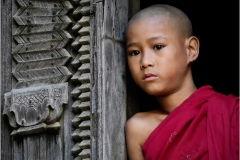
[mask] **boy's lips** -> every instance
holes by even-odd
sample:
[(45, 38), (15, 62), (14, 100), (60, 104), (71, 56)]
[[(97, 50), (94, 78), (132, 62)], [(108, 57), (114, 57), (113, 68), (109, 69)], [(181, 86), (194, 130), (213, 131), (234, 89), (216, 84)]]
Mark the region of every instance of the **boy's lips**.
[(159, 77), (151, 73), (146, 73), (148, 74), (144, 74), (142, 80), (147, 81), (153, 80), (158, 78)]

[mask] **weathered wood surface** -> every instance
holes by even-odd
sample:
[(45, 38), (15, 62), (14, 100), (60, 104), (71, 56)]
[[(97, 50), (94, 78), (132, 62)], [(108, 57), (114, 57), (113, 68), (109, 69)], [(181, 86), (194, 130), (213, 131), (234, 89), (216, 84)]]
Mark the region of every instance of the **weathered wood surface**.
[[(6, 70), (2, 69), (1, 80), (4, 84), (0, 94), (2, 95), (14, 88), (23, 88), (33, 86), (45, 85), (50, 83), (54, 84), (68, 81), (68, 89), (69, 100), (68, 105), (64, 110), (62, 117), (59, 122), (62, 126), (58, 132), (46, 132), (29, 135), (12, 139), (10, 136), (11, 131), (6, 117), (2, 116), (1, 131), (1, 144), (2, 146), (1, 159), (14, 160), (26, 160), (35, 159), (53, 160), (90, 159), (103, 160), (107, 159), (122, 160), (127, 159), (126, 152), (124, 127), (126, 120), (127, 94), (126, 83), (127, 79), (126, 59), (124, 47), (124, 32), (128, 18), (128, 1), (107, 0), (103, 1), (95, 0), (83, 0), (61, 1), (52, 0), (46, 1), (13, 0), (0, 2), (5, 5), (2, 12), (5, 17), (2, 31), (6, 32), (0, 38), (6, 38), (4, 45), (1, 49), (1, 58), (1, 63)], [(11, 79), (11, 71), (13, 71), (14, 79)], [(9, 30), (9, 26), (13, 26), (13, 30)], [(56, 74), (60, 71), (62, 75)], [(58, 23), (61, 18), (61, 25)], [(49, 18), (53, 16), (59, 18)], [(30, 27), (32, 23), (35, 27)], [(1, 104), (3, 105), (2, 97)]]
[(71, 46), (78, 52), (78, 54), (71, 64), (79, 70), (75, 73), (71, 79), (73, 81), (77, 84), (75, 89), (70, 93), (77, 99), (72, 106), (75, 116), (72, 121), (73, 127), (72, 139), (74, 140), (74, 145), (72, 149), (71, 149), (73, 156), (76, 160), (81, 159), (87, 160), (91, 158), (91, 146), (90, 142), (91, 134), (91, 98), (90, 100), (91, 92), (91, 73), (92, 75), (91, 68), (91, 53), (90, 48), (91, 44), (90, 35), (90, 25), (91, 27), (90, 18), (90, 0), (76, 0), (75, 3), (80, 5), (73, 12), (73, 14), (77, 20), (77, 21), (71, 29), (78, 34)]
[(66, 66), (65, 66), (71, 57), (71, 56), (65, 48), (72, 38), (71, 34), (65, 29), (73, 22), (67, 15), (73, 7), (69, 1), (49, 1), (13, 0), (12, 15), (13, 13), (12, 38), (13, 38), (12, 45), (13, 66), (12, 73), (16, 80), (13, 84), (15, 88), (22, 88), (34, 86), (62, 83), (68, 81), (72, 74)]
[(94, 129), (97, 133), (92, 132), (92, 146), (97, 146), (93, 150), (92, 156), (94, 155), (93, 159), (100, 160), (111, 159), (118, 160), (122, 160), (126, 159), (125, 138), (124, 128), (126, 120), (126, 98), (127, 94), (126, 89), (126, 57), (124, 47), (124, 32), (128, 18), (128, 0), (121, 1), (113, 0), (106, 0), (104, 1), (93, 1), (95, 4), (95, 27), (96, 31), (95, 36), (96, 36), (94, 48), (94, 85), (92, 91), (93, 100), (95, 101), (94, 108), (92, 111), (93, 122), (95, 129)]
[[(73, 111), (71, 107), (73, 105), (74, 99), (71, 94), (76, 85), (69, 79), (76, 71), (69, 61), (76, 56), (76, 52), (72, 50), (70, 43), (74, 34), (70, 28), (73, 18), (72, 14), (73, 8), (70, 1), (61, 1), (53, 0), (45, 1), (38, 0), (34, 1), (28, 0), (11, 0), (9, 1), (1, 1), (1, 14), (3, 18), (1, 20), (1, 39), (5, 39), (1, 43), (1, 85), (1, 113), (0, 111), (1, 119), (1, 148), (0, 159), (3, 160), (68, 160), (74, 159), (71, 152), (74, 143), (71, 136), (73, 128), (72, 127)], [(47, 117), (46, 124), (41, 123), (34, 126), (32, 123), (26, 124), (28, 128), (19, 128), (20, 133), (24, 136), (16, 137), (11, 137), (12, 128), (10, 128), (8, 117), (3, 115), (4, 97), (4, 93), (9, 92), (13, 89), (24, 89), (29, 87), (44, 86), (47, 84), (57, 84), (68, 81), (68, 89), (65, 94), (69, 98), (68, 105), (63, 108), (55, 108), (56, 113), (50, 113)], [(54, 93), (50, 93), (53, 97), (53, 107), (63, 102), (53, 95), (59, 95), (59, 90), (55, 90)], [(39, 133), (35, 133), (39, 128), (35, 127), (45, 127), (45, 132)], [(33, 96), (34, 101), (29, 99), (25, 102), (35, 102), (36, 98), (41, 101), (43, 99)], [(36, 117), (29, 117), (34, 119), (38, 123)], [(15, 113), (20, 111), (15, 108)], [(25, 98), (21, 98), (19, 102)]]
[(1, 1), (1, 50), (0, 55), (1, 53), (1, 62), (0, 66), (1, 70), (1, 91), (1, 108), (0, 112), (1, 118), (1, 124), (0, 122), (1, 129), (0, 133), (1, 141), (1, 150), (0, 155), (1, 160), (11, 160), (12, 158), (11, 150), (13, 146), (12, 139), (10, 135), (12, 130), (9, 125), (7, 117), (6, 117), (2, 115), (3, 111), (4, 101), (4, 93), (9, 91), (12, 89), (11, 78), (11, 71), (12, 67), (11, 62), (11, 49), (12, 43), (11, 38), (12, 32), (11, 34), (12, 18), (12, 2), (11, 0), (9, 1)]
[(26, 135), (41, 132), (47, 130), (59, 130), (61, 125), (58, 121), (61, 117), (63, 111), (68, 101), (68, 83), (61, 83), (61, 84), (38, 86), (39, 87), (31, 87), (19, 89), (14, 89), (10, 92), (4, 93), (5, 100), (3, 114), (8, 116), (9, 122), (14, 129), (11, 135), (16, 136), (17, 134), (22, 135)]

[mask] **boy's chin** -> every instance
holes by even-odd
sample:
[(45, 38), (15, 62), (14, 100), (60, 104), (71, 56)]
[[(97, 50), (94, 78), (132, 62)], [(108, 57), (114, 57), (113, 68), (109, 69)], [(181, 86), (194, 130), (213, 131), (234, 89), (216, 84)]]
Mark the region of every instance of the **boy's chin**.
[(154, 86), (143, 88), (144, 91), (148, 94), (152, 96), (166, 96), (170, 94), (171, 93), (171, 89), (167, 87), (161, 86), (157, 85), (159, 86)]
[(162, 91), (158, 89), (159, 90), (153, 89), (145, 89), (144, 91), (148, 94), (154, 96), (159, 96), (164, 95), (164, 91)]

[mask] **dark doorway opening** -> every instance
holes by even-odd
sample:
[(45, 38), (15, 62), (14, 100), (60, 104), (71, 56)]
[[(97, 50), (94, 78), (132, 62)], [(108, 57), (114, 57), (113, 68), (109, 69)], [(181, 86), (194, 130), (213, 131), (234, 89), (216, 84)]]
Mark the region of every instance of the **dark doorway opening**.
[(154, 0), (150, 1), (142, 0), (140, 2), (140, 8), (142, 9), (151, 5), (160, 3), (172, 5), (180, 9), (186, 13), (189, 17), (192, 23), (193, 27), (193, 33), (200, 41), (200, 53), (198, 58), (193, 64), (193, 75), (195, 83), (198, 87), (205, 85), (211, 85), (215, 90), (226, 94), (230, 94), (239, 95), (239, 13), (238, 15), (239, 8), (238, 1), (234, 4), (229, 2), (219, 2), (219, 1), (210, 4), (209, 1), (194, 1), (186, 0), (182, 1), (176, 0)]

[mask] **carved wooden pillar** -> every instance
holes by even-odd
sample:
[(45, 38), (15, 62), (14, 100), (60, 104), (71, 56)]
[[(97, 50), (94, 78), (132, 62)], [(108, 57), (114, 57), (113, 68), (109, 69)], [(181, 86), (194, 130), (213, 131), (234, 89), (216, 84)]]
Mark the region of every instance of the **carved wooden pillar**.
[(124, 129), (126, 118), (126, 107), (127, 101), (126, 94), (126, 59), (124, 47), (124, 32), (128, 18), (128, 1), (108, 0), (12, 0), (8, 1), (1, 1), (2, 24), (1, 45), (1, 94), (1, 149), (0, 160), (90, 160), (104, 160), (108, 159), (121, 160), (126, 159)]
[(75, 40), (72, 44), (73, 48), (78, 51), (77, 57), (73, 60), (71, 64), (79, 70), (72, 76), (71, 80), (76, 82), (76, 88), (70, 93), (77, 99), (72, 106), (74, 111), (75, 115), (74, 119), (72, 121), (74, 128), (72, 135), (73, 140), (74, 138), (74, 146), (71, 151), (72, 151), (73, 155), (76, 159), (82, 159), (86, 160), (91, 158), (91, 149), (90, 145), (91, 129), (91, 105), (90, 101), (91, 81), (91, 75), (90, 71), (92, 66), (90, 65), (91, 63), (90, 44), (91, 46), (90, 37), (90, 0), (79, 0), (74, 2), (80, 5), (73, 13), (77, 20), (76, 24), (73, 26), (72, 30), (78, 34)]

